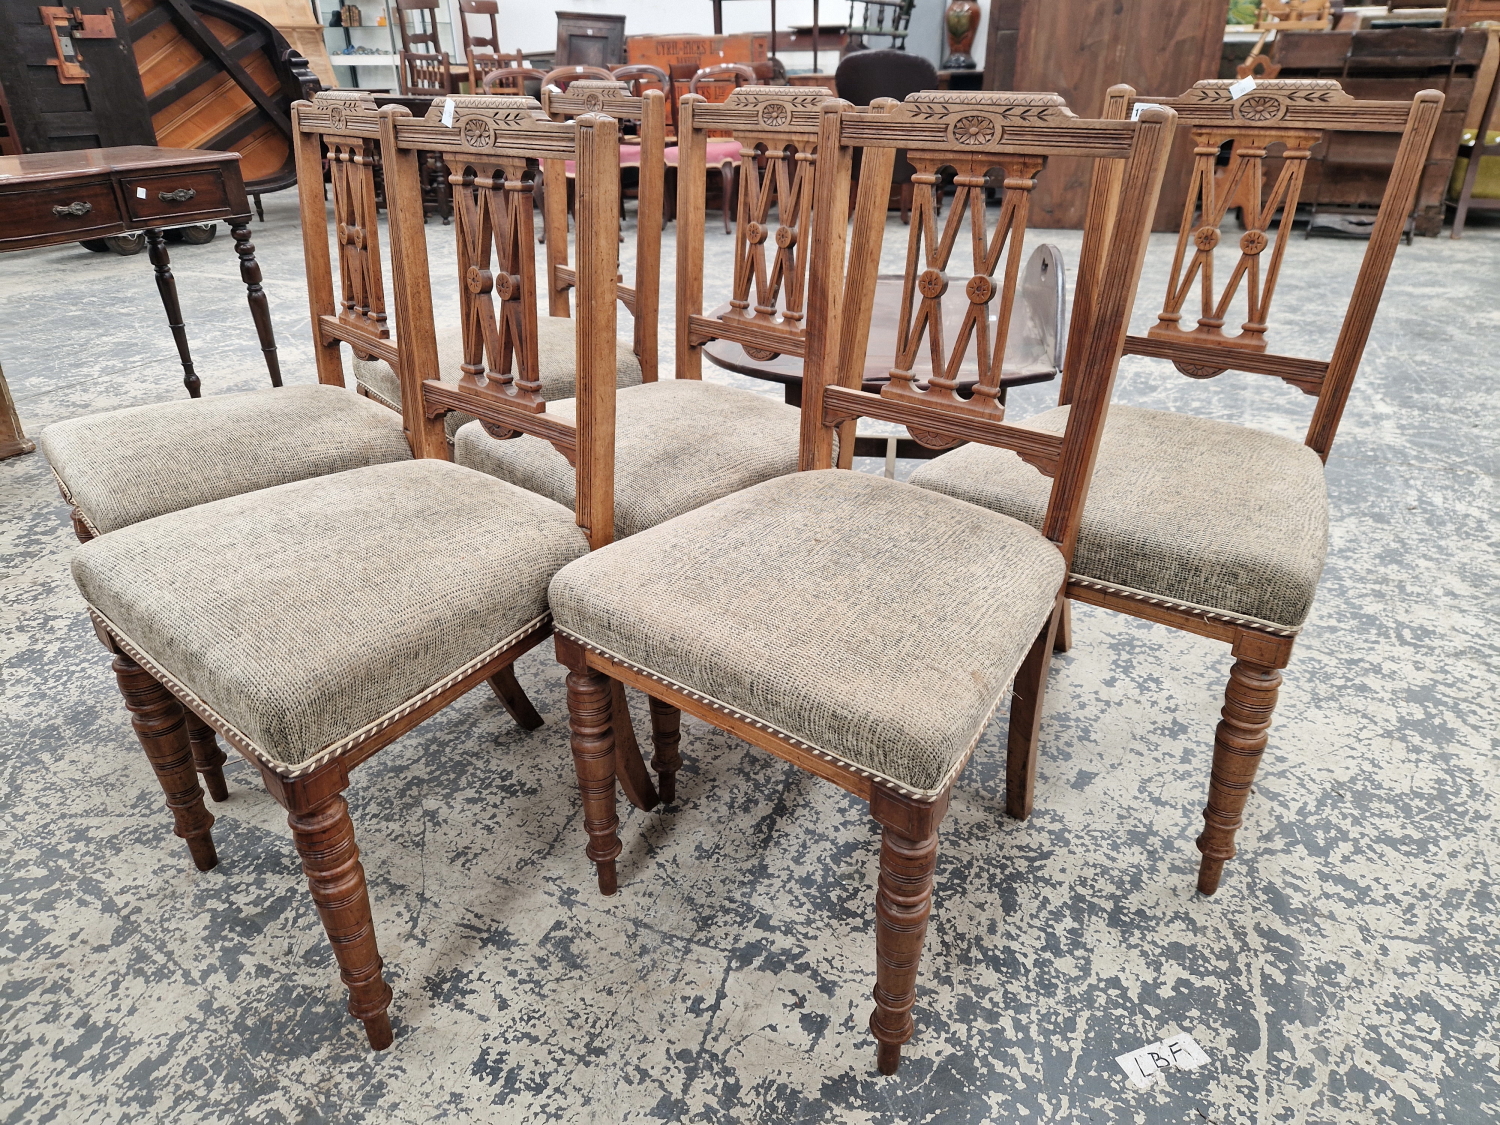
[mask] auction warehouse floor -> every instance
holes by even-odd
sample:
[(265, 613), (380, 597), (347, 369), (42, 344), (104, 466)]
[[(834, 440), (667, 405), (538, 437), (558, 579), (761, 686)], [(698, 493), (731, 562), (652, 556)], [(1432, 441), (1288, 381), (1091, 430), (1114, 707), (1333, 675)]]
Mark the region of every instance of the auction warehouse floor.
[[(1463, 240), (1423, 239), (1402, 249), (1330, 464), (1333, 545), (1317, 603), (1293, 659), (1235, 859), (1214, 899), (1193, 892), (1213, 729), (1230, 660), (1225, 646), (1080, 605), (1073, 648), (1051, 671), (1035, 816), (1023, 824), (1003, 816), (1003, 712), (960, 781), (941, 835), (939, 875), (911, 1042), (898, 1077), (878, 1077), (869, 1032), (877, 831), (853, 797), (689, 718), (679, 802), (663, 812), (622, 814), (621, 894), (605, 900), (594, 891), (567, 741), (562, 674), (543, 645), (517, 667), (547, 725), (522, 733), (486, 691), (473, 693), (363, 765), (349, 794), (391, 985), (396, 1046), (375, 1056), (352, 1019), (278, 806), (243, 762), (230, 765), (231, 800), (213, 807), (221, 865), (200, 875), (177, 838), (66, 569), (75, 540), (41, 455), (0, 462), (0, 641), (4, 667), (0, 712), (0, 1115), (8, 1122), (360, 1122), (495, 1121), (1287, 1123), (1490, 1122), (1500, 1119), (1500, 937), (1495, 904), (1497, 769), (1496, 355), (1500, 226), (1473, 225)], [(0, 256), (0, 358), (29, 432), (66, 417), (181, 396), (180, 374), (147, 263), (66, 247)], [(227, 236), (172, 250), (190, 336), (208, 394), (265, 384)], [(1124, 362), (1116, 401), (1198, 412), (1301, 437), (1311, 400), (1276, 381), (1234, 373), (1200, 384), (1142, 359)], [(1295, 242), (1272, 315), (1279, 351), (1327, 356), (1362, 243)], [(254, 231), (289, 382), (313, 381), (295, 198), (276, 194)], [(1211, 1061), (1142, 1093), (1128, 1088), (1114, 1057), (1178, 1031), (1191, 1032)], [(1137, 329), (1150, 322), (1171, 253), (1171, 236), (1156, 237), (1137, 305)], [(673, 227), (666, 234), (662, 369), (671, 372)], [(433, 278), (450, 285), (452, 229), (431, 224)], [(730, 241), (709, 226), (709, 284), (728, 285)], [(1055, 385), (1016, 392), (1013, 418), (1050, 406)], [(1057, 243), (1076, 261), (1076, 232), (1034, 232)], [(710, 368), (709, 377), (778, 392)]]

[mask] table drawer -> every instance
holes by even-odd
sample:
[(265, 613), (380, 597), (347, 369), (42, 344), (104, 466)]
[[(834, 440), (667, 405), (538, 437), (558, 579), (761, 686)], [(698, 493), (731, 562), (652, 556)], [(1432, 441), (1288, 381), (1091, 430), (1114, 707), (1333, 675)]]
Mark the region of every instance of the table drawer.
[(221, 172), (217, 167), (186, 172), (125, 177), (122, 182), (126, 206), (132, 220), (160, 225), (171, 225), (160, 220), (181, 218), (187, 224), (208, 212), (220, 218), (227, 208), (227, 196)]
[(108, 178), (97, 181), (59, 185), (51, 184), (30, 189), (10, 192), (3, 191), (4, 181), (0, 179), (0, 207), (5, 213), (0, 248), (25, 240), (50, 237), (66, 240), (70, 236), (84, 239), (103, 229), (113, 233), (123, 228), (114, 190)]

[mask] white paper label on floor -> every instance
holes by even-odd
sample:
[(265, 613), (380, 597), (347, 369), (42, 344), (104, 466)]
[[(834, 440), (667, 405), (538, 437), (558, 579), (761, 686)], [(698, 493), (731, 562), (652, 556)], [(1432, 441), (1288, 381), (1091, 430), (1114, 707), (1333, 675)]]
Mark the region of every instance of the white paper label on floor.
[(441, 124), (445, 127), (452, 128), (454, 121), (456, 107), (452, 98), (446, 98), (441, 118)]
[(1239, 80), (1228, 87), (1231, 97), (1236, 100), (1252, 92), (1256, 87), (1256, 81), (1253, 75)]
[(1132, 107), (1130, 120), (1137, 121), (1144, 110), (1155, 108), (1160, 108), (1160, 106), (1154, 103), (1137, 102)]
[(137, 198), (142, 199), (147, 198), (147, 193), (145, 188), (137, 186), (136, 193)]
[(1189, 1034), (1181, 1033), (1117, 1057), (1116, 1061), (1125, 1072), (1131, 1087), (1145, 1091), (1156, 1083), (1161, 1072), (1171, 1068), (1192, 1069), (1209, 1061), (1208, 1056)]

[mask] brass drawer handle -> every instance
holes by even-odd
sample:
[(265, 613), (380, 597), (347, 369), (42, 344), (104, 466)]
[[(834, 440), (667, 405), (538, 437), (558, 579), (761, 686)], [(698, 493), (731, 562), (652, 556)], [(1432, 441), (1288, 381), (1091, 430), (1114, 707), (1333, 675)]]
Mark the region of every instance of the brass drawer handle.
[(92, 204), (85, 201), (76, 201), (67, 205), (54, 205), (51, 209), (55, 217), (79, 217), (89, 214), (92, 210)]
[(158, 192), (158, 198), (164, 202), (175, 202), (180, 203), (189, 201), (195, 197), (196, 190), (188, 188), (180, 188), (170, 192)]

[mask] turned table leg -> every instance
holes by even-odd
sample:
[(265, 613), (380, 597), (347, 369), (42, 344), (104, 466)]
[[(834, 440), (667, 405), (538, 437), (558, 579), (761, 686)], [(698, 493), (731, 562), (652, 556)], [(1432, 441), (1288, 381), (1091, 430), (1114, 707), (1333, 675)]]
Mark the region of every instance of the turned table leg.
[(164, 232), (158, 228), (145, 231), (149, 258), (154, 268), (156, 282), (184, 372), (184, 384), (192, 398), (201, 397), (201, 381), (196, 373), (190, 353), (174, 276), (171, 270)]
[(257, 260), (248, 222), (231, 221), (229, 225), (236, 253), (239, 259), (241, 277), (247, 289), (247, 298), (272, 385), (276, 388), (283, 385), (268, 302), (262, 286), (262, 274)]

